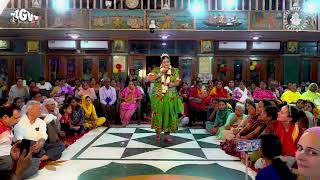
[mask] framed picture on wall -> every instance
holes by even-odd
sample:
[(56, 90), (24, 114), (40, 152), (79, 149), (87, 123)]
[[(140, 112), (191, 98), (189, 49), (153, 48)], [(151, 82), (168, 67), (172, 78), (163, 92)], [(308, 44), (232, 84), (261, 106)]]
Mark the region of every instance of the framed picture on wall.
[(0, 49), (10, 49), (10, 41), (8, 40), (0, 40)]
[(201, 52), (202, 53), (209, 53), (213, 52), (213, 42), (210, 40), (201, 40), (201, 50), (200, 48)]
[(116, 52), (125, 52), (125, 47), (126, 43), (125, 45), (125, 40), (114, 40), (113, 45), (113, 51)]
[(298, 41), (288, 41), (287, 44), (287, 53), (290, 54), (297, 54), (299, 50), (298, 47)]
[(39, 52), (39, 47), (40, 49), (39, 44), (40, 44), (39, 41), (27, 41), (27, 52), (32, 53)]

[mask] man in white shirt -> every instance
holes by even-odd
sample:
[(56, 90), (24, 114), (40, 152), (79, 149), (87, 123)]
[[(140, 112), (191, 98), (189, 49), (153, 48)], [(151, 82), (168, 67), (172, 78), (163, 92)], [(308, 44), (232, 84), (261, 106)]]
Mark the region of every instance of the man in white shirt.
[(39, 80), (41, 82), (36, 84), (39, 89), (41, 90), (45, 90), (50, 91), (52, 89), (52, 85), (48, 82), (45, 81), (44, 77), (40, 77)]
[(110, 84), (110, 78), (106, 78), (104, 82), (104, 86), (99, 89), (99, 94), (101, 106), (106, 118), (111, 121), (114, 120), (115, 120), (115, 111), (114, 104), (116, 101), (116, 97), (117, 99), (115, 88), (111, 87)]
[(18, 124), (14, 128), (14, 138), (16, 141), (20, 141), (23, 139), (31, 140), (33, 144), (30, 149), (33, 152), (37, 152), (32, 156), (39, 157), (41, 161), (48, 160), (48, 159), (52, 160), (56, 160), (60, 158), (64, 149), (64, 145), (59, 142), (57, 143), (45, 143), (48, 137), (47, 132), (47, 126), (44, 120), (39, 118), (41, 110), (40, 109), (40, 103), (36, 101), (29, 101), (27, 104), (27, 111), (26, 115), (22, 116), (22, 117)]
[[(13, 134), (11, 128), (12, 127), (20, 120), (20, 111), (18, 108), (14, 107), (5, 107), (0, 109), (0, 171), (6, 171), (12, 168), (14, 161), (17, 161), (17, 159), (14, 159), (14, 156), (10, 156), (10, 152), (12, 151), (12, 142)], [(36, 158), (31, 159), (31, 164), (22, 174), (22, 178), (25, 179), (33, 175), (38, 171), (40, 163), (40, 160)]]
[(52, 86), (50, 83), (45, 81), (44, 77), (40, 77), (39, 80), (41, 82), (36, 84), (36, 85), (40, 90), (40, 91), (44, 96), (49, 97), (51, 91), (53, 87)]

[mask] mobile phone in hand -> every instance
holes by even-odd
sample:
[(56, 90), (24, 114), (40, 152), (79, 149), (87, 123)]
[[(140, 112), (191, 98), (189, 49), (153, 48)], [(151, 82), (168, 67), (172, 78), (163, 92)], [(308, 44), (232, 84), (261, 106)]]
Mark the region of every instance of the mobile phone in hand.
[(258, 150), (261, 146), (261, 141), (260, 139), (257, 139), (253, 140), (242, 140), (238, 142), (236, 148), (238, 152), (253, 152)]
[(30, 149), (31, 143), (31, 141), (26, 139), (22, 139), (20, 146), (20, 156), (24, 150), (26, 150), (26, 154), (28, 154)]

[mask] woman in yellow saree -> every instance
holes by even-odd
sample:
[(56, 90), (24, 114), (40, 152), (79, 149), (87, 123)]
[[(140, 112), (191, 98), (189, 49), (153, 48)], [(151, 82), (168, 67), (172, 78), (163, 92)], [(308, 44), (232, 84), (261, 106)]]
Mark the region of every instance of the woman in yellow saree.
[(82, 108), (84, 109), (85, 115), (85, 127), (88, 129), (93, 129), (97, 127), (101, 126), (106, 122), (106, 118), (104, 117), (102, 117), (98, 118), (95, 108), (91, 100), (90, 96), (83, 96), (82, 99)]

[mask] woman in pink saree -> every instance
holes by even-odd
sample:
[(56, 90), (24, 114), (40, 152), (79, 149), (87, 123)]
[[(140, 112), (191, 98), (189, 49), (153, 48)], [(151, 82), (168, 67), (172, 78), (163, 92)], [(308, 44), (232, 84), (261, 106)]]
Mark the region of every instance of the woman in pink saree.
[(135, 84), (131, 81), (130, 81), (127, 87), (122, 90), (120, 94), (120, 98), (122, 101), (121, 105), (120, 106), (120, 118), (123, 126), (125, 126), (130, 123), (129, 122), (131, 118), (138, 106), (142, 97), (141, 94), (140, 90), (133, 85)]

